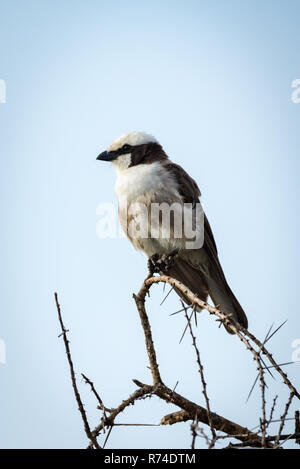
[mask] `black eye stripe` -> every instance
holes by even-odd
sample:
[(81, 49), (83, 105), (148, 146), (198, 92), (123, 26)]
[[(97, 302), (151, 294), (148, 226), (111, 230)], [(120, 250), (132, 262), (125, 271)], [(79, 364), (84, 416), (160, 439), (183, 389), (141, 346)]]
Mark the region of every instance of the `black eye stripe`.
[(120, 149), (115, 152), (119, 155), (127, 153), (131, 150), (132, 147), (130, 145), (126, 144), (124, 145), (123, 145)]
[(120, 148), (116, 150), (110, 152), (113, 153), (116, 155), (116, 157), (123, 154), (126, 154), (132, 151), (133, 147), (132, 146), (128, 144), (125, 144)]

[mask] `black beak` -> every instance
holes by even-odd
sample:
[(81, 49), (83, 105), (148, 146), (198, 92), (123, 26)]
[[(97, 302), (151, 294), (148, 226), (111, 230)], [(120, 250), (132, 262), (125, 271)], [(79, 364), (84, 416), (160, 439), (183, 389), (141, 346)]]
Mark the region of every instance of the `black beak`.
[(98, 155), (99, 156), (95, 159), (99, 160), (106, 161), (113, 161), (118, 155), (114, 152), (105, 151)]

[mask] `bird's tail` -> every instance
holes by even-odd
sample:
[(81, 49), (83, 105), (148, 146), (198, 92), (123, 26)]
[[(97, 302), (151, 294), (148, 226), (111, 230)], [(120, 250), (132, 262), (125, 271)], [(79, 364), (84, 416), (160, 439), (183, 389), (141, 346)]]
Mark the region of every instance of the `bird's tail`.
[[(245, 328), (249, 327), (247, 317), (240, 304), (229, 287), (219, 262), (214, 262), (209, 269), (197, 270), (183, 260), (177, 258), (173, 266), (169, 271), (169, 275), (180, 281), (202, 300), (206, 301), (209, 294), (216, 307), (219, 307), (221, 311), (227, 314), (231, 314), (238, 323)], [(176, 293), (188, 304), (190, 304), (190, 302), (183, 293), (175, 288)], [(225, 326), (226, 330), (230, 333), (232, 333), (231, 329)]]
[[(210, 275), (206, 279), (209, 295), (216, 307), (219, 307), (221, 311), (227, 314), (232, 314), (233, 318), (243, 327), (247, 329), (248, 327), (248, 322), (247, 317), (243, 309), (235, 296), (229, 286), (222, 271), (220, 273), (220, 266), (214, 266), (211, 270)], [(230, 333), (232, 333), (230, 329), (225, 326), (227, 331)]]
[[(177, 258), (168, 273), (170, 276), (180, 281), (202, 300), (206, 302), (208, 295), (208, 289), (206, 284), (199, 270), (195, 269), (183, 260)], [(191, 303), (184, 293), (183, 293), (175, 287), (174, 289), (184, 302), (190, 305)], [(199, 307), (199, 311), (201, 310)]]

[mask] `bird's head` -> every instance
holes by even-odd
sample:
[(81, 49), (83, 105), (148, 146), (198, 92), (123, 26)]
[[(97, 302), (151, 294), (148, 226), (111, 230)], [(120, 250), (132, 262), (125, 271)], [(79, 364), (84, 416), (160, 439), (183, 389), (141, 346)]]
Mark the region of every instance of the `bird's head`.
[(140, 164), (148, 164), (154, 161), (165, 159), (167, 159), (167, 155), (163, 151), (161, 146), (158, 142), (152, 135), (142, 132), (128, 132), (117, 139), (109, 146), (107, 150), (98, 155), (97, 160), (108, 161), (112, 162), (118, 172)]

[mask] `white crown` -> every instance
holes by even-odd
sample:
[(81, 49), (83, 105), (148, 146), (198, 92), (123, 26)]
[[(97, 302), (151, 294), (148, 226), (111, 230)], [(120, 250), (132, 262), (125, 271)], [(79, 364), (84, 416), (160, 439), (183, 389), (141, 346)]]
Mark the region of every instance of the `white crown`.
[(144, 132), (139, 132), (135, 131), (133, 132), (129, 132), (123, 135), (117, 139), (109, 146), (108, 150), (111, 151), (115, 151), (122, 147), (125, 144), (132, 145), (130, 146), (135, 146), (144, 144), (152, 142), (156, 142), (157, 144), (157, 140), (151, 135)]

